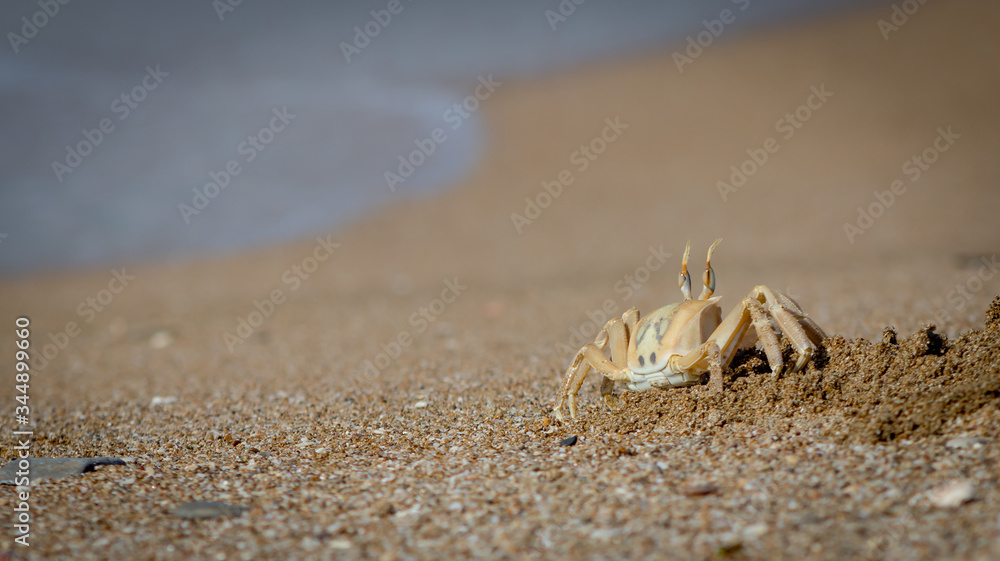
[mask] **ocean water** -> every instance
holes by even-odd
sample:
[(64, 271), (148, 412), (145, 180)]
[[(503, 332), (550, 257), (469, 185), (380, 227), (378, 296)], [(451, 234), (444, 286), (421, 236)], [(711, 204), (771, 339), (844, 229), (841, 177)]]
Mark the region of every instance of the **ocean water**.
[[(564, 66), (679, 45), (728, 7), (735, 16), (718, 40), (729, 40), (750, 27), (793, 24), (805, 17), (820, 17), (877, 0), (720, 0), (710, 1), (510, 0), (505, 2), (408, 0), (263, 2), (246, 0), (69, 3), (50, 15), (37, 1), (18, 0), (0, 6), (0, 27), (6, 38), (0, 60), (0, 274), (103, 265), (241, 250), (327, 231), (390, 201), (422, 196), (455, 183), (479, 161), (486, 133), (478, 110), (458, 113), (452, 108), (485, 83), (543, 74)], [(423, 146), (426, 153), (402, 181), (387, 181), (386, 172), (400, 173), (400, 159)]]

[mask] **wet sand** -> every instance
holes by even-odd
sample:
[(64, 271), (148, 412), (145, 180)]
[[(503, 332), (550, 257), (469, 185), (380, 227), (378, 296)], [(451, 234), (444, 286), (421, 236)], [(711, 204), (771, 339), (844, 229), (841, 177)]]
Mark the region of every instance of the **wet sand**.
[[(505, 81), (481, 108), (492, 134), (480, 169), (448, 192), (423, 200), (406, 200), (314, 239), (240, 255), (2, 280), (1, 318), (30, 315), (33, 348), (50, 354), (32, 370), (33, 453), (50, 457), (113, 456), (129, 463), (31, 487), (32, 547), (14, 549), (26, 557), (255, 558), (609, 557), (877, 559), (992, 559), (1000, 549), (1000, 454), (997, 309), (989, 307), (1000, 290), (997, 170), (997, 7), (985, 1), (927, 3), (885, 41), (876, 22), (891, 15), (889, 7), (786, 30), (721, 38), (679, 72), (671, 49), (529, 81)], [(598, 399), (596, 374), (583, 386), (579, 421), (559, 424), (550, 413), (572, 354), (608, 318), (634, 306), (645, 312), (679, 299), (676, 276), (685, 241), (693, 239), (693, 264), (717, 236), (726, 238), (713, 257), (724, 312), (760, 283), (790, 293), (832, 337), (806, 372), (773, 379), (760, 353), (744, 352), (727, 371), (725, 392), (713, 396), (705, 386), (622, 396), (622, 409), (607, 410)], [(250, 508), (240, 517), (195, 522), (174, 517), (172, 509), (190, 500), (220, 501)], [(14, 428), (14, 382), (0, 388), (5, 433)], [(13, 337), (3, 335), (0, 361), (13, 365)], [(15, 489), (3, 487), (0, 511), (13, 512)]]

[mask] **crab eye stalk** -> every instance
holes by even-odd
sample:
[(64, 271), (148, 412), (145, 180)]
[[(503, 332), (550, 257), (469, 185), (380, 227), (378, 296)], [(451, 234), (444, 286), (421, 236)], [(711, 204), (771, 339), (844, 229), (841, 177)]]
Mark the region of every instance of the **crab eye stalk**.
[(716, 277), (710, 262), (712, 254), (717, 246), (721, 243), (722, 239), (718, 238), (709, 248), (706, 260), (706, 268), (703, 277), (703, 289), (698, 299), (704, 300), (710, 297), (714, 293), (716, 281)]
[(691, 279), (687, 269), (687, 263), (690, 251), (691, 243), (689, 239), (682, 260), (682, 270), (679, 276), (679, 285), (685, 300), (691, 299)]
[(704, 300), (712, 296), (714, 292), (716, 279), (714, 271), (709, 265), (703, 275), (703, 289), (698, 299)]

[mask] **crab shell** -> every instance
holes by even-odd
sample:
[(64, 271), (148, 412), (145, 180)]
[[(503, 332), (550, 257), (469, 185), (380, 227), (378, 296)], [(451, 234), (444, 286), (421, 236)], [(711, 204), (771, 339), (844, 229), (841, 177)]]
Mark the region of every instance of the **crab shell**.
[(628, 348), (628, 367), (634, 373), (644, 375), (646, 379), (636, 382), (627, 382), (626, 386), (635, 391), (641, 391), (651, 388), (681, 387), (696, 384), (701, 379), (684, 372), (677, 372), (671, 365), (671, 357), (687, 355), (705, 343), (722, 322), (722, 310), (718, 305), (721, 295), (704, 300), (686, 300), (663, 307), (640, 319), (636, 327), (636, 336), (631, 338)]

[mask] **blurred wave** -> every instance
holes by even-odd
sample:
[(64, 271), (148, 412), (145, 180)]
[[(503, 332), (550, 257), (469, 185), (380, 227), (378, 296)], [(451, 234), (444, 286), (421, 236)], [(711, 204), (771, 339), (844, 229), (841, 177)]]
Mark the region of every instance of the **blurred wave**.
[[(738, 14), (729, 31), (867, 3), (863, 0), (728, 0), (672, 2), (640, 0), (574, 2), (570, 0), (487, 2), (479, 0), (258, 3), (232, 0), (137, 3), (120, 0), (62, 5), (42, 0), (3, 3), (0, 20), (8, 42), (0, 57), (0, 272), (8, 273), (229, 251), (293, 239), (357, 218), (366, 210), (402, 197), (420, 196), (453, 183), (477, 163), (485, 132), (476, 111), (461, 120), (445, 113), (491, 75), (497, 80), (544, 73), (555, 67), (678, 43), (728, 7)], [(438, 127), (448, 135), (402, 182), (390, 189), (385, 176)], [(197, 199), (213, 176), (220, 178), (231, 160), (240, 169), (213, 198)], [(282, 111), (294, 118), (272, 121)]]

